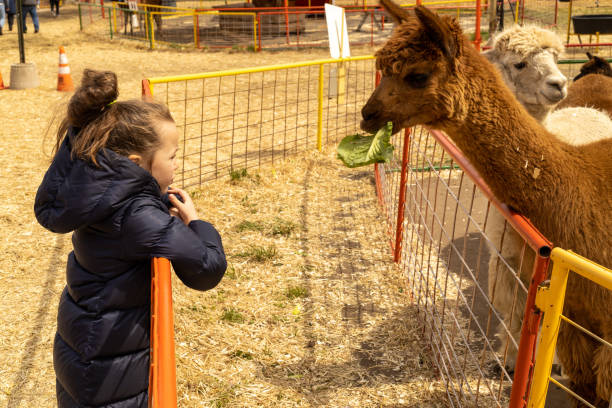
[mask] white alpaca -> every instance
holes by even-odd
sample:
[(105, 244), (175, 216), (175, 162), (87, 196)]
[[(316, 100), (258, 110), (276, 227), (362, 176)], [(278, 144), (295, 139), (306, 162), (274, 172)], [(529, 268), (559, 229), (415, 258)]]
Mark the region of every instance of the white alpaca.
[(564, 50), (563, 44), (558, 36), (551, 31), (534, 26), (520, 26), (516, 25), (506, 30), (494, 38), (492, 48), (482, 54), (500, 71), (506, 84), (513, 92), (519, 101), (535, 119), (542, 121), (567, 94), (567, 79), (561, 72), (556, 64), (559, 56)]
[[(585, 144), (612, 136), (612, 120), (603, 112), (589, 108), (565, 108), (552, 112), (559, 101), (567, 95), (566, 86), (567, 81), (556, 65), (557, 58), (563, 51), (563, 44), (556, 34), (548, 30), (532, 26), (523, 27), (515, 26), (503, 32), (494, 40), (492, 49), (484, 54), (501, 72), (505, 82), (532, 116), (541, 121), (547, 129), (561, 140), (574, 145)], [(498, 335), (501, 340), (499, 352), (503, 355), (507, 346), (506, 367), (513, 371), (516, 361), (518, 344), (526, 299), (525, 292), (518, 285), (517, 276), (525, 287), (529, 287), (534, 259), (532, 251), (524, 247), (523, 240), (507, 223), (501, 214), (495, 211), (489, 215), (486, 231), (491, 240), (488, 282), (489, 295), (496, 310), (501, 313), (516, 344), (508, 339), (506, 330), (500, 327)]]

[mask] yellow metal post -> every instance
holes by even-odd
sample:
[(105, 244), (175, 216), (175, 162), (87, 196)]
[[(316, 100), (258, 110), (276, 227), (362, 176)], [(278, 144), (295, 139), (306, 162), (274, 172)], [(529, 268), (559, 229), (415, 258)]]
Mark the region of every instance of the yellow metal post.
[(517, 24), (518, 24), (519, 11), (520, 5), (520, 1), (516, 1), (518, 2), (515, 2), (515, 16), (514, 23)]
[(540, 310), (544, 312), (544, 316), (542, 326), (542, 335), (537, 349), (535, 369), (532, 381), (532, 388), (528, 408), (543, 408), (545, 403), (549, 381), (548, 381), (551, 371), (559, 329), (561, 312), (562, 313), (569, 272), (568, 268), (560, 262), (555, 261), (552, 255), (554, 265), (549, 288), (542, 287), (538, 289), (536, 300), (536, 304)]
[(155, 27), (154, 23), (155, 22), (150, 20), (152, 19), (154, 20), (154, 14), (156, 13), (149, 13), (150, 19), (149, 23), (150, 31), (150, 38), (151, 36), (150, 43), (150, 48), (153, 49), (155, 48)]
[(116, 15), (116, 11), (115, 2), (111, 2), (112, 10), (112, 18), (114, 26), (114, 32), (117, 33), (117, 26)]
[(341, 24), (340, 47), (340, 56), (341, 60), (338, 64), (337, 75), (338, 75), (337, 86), (337, 94), (338, 96), (337, 101), (338, 105), (345, 104), (346, 86), (346, 70), (345, 65), (343, 52), (344, 38), (344, 29), (345, 13), (343, 7), (342, 12)]
[(320, 64), (319, 67), (318, 97), (318, 111), (317, 134), (317, 148), (320, 152), (322, 150), (322, 146), (323, 112), (323, 100), (324, 78), (324, 64)]

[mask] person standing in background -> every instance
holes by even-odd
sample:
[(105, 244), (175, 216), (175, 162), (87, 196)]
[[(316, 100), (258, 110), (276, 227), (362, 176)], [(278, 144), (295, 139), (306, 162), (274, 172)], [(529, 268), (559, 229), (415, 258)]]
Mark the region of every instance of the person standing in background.
[(39, 0), (22, 0), (22, 13), (23, 33), (27, 33), (26, 21), (26, 17), (29, 12), (34, 26), (35, 31), (33, 32), (38, 33), (39, 31), (39, 21), (37, 13), (37, 7), (39, 3)]
[(5, 23), (5, 11), (6, 7), (5, 1), (7, 0), (0, 0), (0, 35), (3, 35), (2, 30)]
[[(50, 0), (50, 6), (52, 15), (56, 17), (59, 15), (59, 6), (60, 0)], [(55, 12), (54, 9), (54, 5), (55, 7)]]
[(16, 5), (16, 0), (4, 0), (6, 16), (7, 16), (8, 26), (9, 31), (13, 31), (13, 26), (15, 15), (17, 14)]

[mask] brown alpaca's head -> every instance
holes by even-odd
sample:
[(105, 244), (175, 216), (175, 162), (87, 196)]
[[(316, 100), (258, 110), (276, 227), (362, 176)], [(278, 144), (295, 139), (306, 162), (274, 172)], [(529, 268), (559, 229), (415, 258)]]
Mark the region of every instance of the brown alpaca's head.
[(389, 121), (393, 122), (393, 131), (418, 124), (437, 124), (460, 113), (463, 91), (457, 83), (457, 75), (460, 68), (459, 58), (464, 52), (462, 33), (457, 21), (449, 17), (440, 17), (424, 7), (416, 7), (413, 15), (390, 0), (380, 0), (387, 11), (395, 20), (396, 26), (390, 39), (376, 54), (376, 66), (382, 73), (382, 80), (362, 110), (362, 129), (373, 133)]
[(612, 77), (612, 68), (610, 64), (606, 59), (596, 56), (594, 56), (588, 52), (586, 54), (589, 59), (586, 63), (584, 63), (580, 69), (580, 73), (573, 79), (576, 81), (584, 76), (592, 73), (596, 74), (600, 74)]

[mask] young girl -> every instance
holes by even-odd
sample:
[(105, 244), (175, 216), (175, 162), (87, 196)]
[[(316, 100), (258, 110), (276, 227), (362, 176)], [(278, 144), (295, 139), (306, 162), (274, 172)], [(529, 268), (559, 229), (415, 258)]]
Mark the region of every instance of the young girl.
[(185, 191), (170, 187), (177, 164), (178, 132), (168, 109), (161, 104), (137, 100), (118, 102), (117, 78), (114, 73), (85, 70), (81, 85), (69, 102), (67, 115), (59, 129), (54, 159), (37, 192), (34, 210), (39, 223), (53, 232), (62, 233), (73, 231), (72, 241), (74, 249), (69, 255), (67, 265), (67, 284), (60, 299), (54, 348), (58, 408), (79, 407), (134, 408), (147, 407), (149, 359), (150, 308), (150, 260), (154, 257), (169, 258), (178, 276), (187, 286), (199, 290), (209, 290), (219, 283), (226, 269), (226, 261), (220, 236), (211, 224), (199, 220), (192, 200)]

